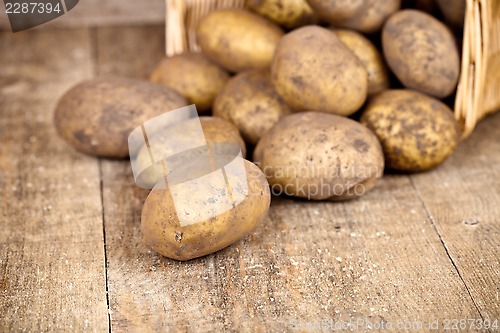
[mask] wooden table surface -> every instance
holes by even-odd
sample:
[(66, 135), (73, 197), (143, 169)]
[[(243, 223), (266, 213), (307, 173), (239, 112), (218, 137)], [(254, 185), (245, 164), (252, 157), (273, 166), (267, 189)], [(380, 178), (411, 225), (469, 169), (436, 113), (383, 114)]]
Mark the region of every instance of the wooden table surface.
[(314, 325), (317, 330), (329, 331), (337, 325), (352, 322), (359, 331), (368, 331), (367, 323), (390, 325), (396, 331), (411, 331), (409, 323), (425, 332), (437, 319), (440, 331), (453, 325), (453, 319), (467, 319), (467, 332), (500, 318), (500, 113), (485, 120), (448, 161), (431, 172), (412, 175), (386, 175), (373, 190), (359, 200), (342, 203), (300, 201), (274, 197), (269, 216), (253, 235), (215, 254), (187, 262), (178, 262), (161, 257), (143, 246), (139, 229), (141, 208), (147, 193), (135, 186), (128, 162), (93, 158), (76, 152), (56, 135), (52, 122), (52, 114), (58, 98), (73, 84), (96, 75), (113, 74), (145, 78), (164, 53), (164, 36), (162, 26), (130, 27), (27, 31), (14, 34), (5, 31), (0, 35), (0, 331), (90, 331), (137, 332), (170, 331), (208, 332), (235, 331), (259, 332), (304, 331)]

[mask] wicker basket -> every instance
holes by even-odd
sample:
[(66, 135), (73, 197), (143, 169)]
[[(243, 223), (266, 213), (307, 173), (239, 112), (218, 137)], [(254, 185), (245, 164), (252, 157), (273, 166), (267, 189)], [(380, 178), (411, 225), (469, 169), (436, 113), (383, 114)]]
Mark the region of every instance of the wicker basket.
[[(488, 114), (500, 109), (500, 0), (466, 0), (466, 10), (464, 26), (461, 72), (455, 100), (455, 116), (462, 126), (464, 139), (472, 132), (477, 122)], [(199, 47), (196, 42), (195, 30), (200, 19), (209, 12), (217, 9), (233, 7), (244, 7), (245, 0), (166, 0), (166, 54), (169, 56), (187, 51), (199, 51)]]

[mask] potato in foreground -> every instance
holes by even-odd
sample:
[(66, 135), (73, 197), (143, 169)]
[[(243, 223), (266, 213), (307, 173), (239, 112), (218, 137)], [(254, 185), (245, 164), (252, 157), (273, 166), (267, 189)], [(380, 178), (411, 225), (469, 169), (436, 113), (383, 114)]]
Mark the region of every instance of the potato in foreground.
[(344, 200), (359, 197), (375, 186), (376, 181), (383, 175), (384, 163), (382, 150), (378, 141), (374, 134), (363, 125), (348, 118), (319, 112), (302, 112), (285, 117), (261, 138), (254, 152), (254, 161), (265, 173), (271, 186), (273, 194), (283, 193), (287, 195), (316, 200)]
[(311, 8), (308, 4), (306, 0), (246, 0), (245, 5), (249, 8), (260, 15), (261, 15), (286, 28), (291, 29), (301, 26), (314, 23), (316, 18)]
[(379, 139), (383, 147), (387, 168), (403, 171), (423, 171), (437, 166), (453, 153), (459, 141), (460, 131), (451, 109), (439, 100), (411, 90), (388, 90), (376, 96), (370, 101), (361, 117), (361, 122), (371, 129)]
[[(227, 184), (218, 182), (213, 177), (205, 186), (194, 191), (188, 186), (176, 185), (174, 191), (169, 188), (154, 188), (146, 199), (142, 212), (141, 227), (145, 245), (162, 255), (177, 260), (187, 260), (203, 256), (220, 250), (234, 243), (256, 229), (266, 216), (270, 203), (270, 195), (269, 186), (265, 176), (258, 167), (247, 160), (243, 160), (246, 171), (246, 178), (227, 171), (226, 178), (233, 182), (232, 189), (248, 188), (246, 196), (244, 200), (221, 213), (221, 204), (232, 198), (236, 194), (228, 192)], [(190, 198), (182, 202), (194, 204), (181, 204), (174, 202), (173, 197)], [(183, 223), (180, 214), (189, 215), (193, 223)], [(202, 205), (203, 209), (197, 209), (192, 206)], [(206, 219), (207, 211), (211, 217)]]
[(273, 58), (271, 69), (273, 83), (276, 90), (286, 103), (295, 110), (300, 111), (312, 110), (332, 113), (340, 115), (350, 115), (359, 109), (363, 104), (367, 96), (368, 82), (368, 75), (366, 69), (358, 58), (344, 45), (336, 35), (329, 30), (318, 26), (306, 26), (295, 30), (285, 35), (279, 43)]
[[(225, 142), (237, 144), (241, 150), (243, 158), (246, 154), (246, 147), (243, 139), (235, 126), (228, 121), (215, 117), (203, 116), (199, 118), (205, 139), (207, 143)], [(162, 136), (160, 141), (156, 140), (154, 150), (161, 151), (164, 156), (170, 156), (175, 154), (174, 149), (189, 141), (196, 131), (198, 118), (193, 118), (188, 121), (183, 122), (176, 126), (169, 129), (169, 137)], [(163, 177), (163, 169), (161, 164), (155, 164), (147, 168), (151, 162), (149, 154), (148, 147), (145, 145), (140, 148), (136, 158), (136, 165), (139, 170), (145, 170), (140, 176), (139, 182), (144, 186), (151, 188)], [(192, 149), (184, 153), (185, 155), (189, 153), (194, 160), (201, 151)]]
[(459, 55), (455, 40), (450, 30), (442, 23), (430, 15), (417, 10), (404, 10), (396, 13), (389, 18), (383, 28), (382, 36), (383, 52), (390, 68), (406, 88), (414, 89), (438, 98), (443, 98), (452, 94), (458, 82), (460, 63)]
[(256, 144), (262, 135), (267, 132), (270, 128), (284, 116), (290, 113), (290, 109), (276, 92), (271, 82), (270, 75), (267, 71), (251, 71), (241, 73), (232, 78), (219, 93), (216, 98), (213, 109), (214, 116), (220, 117), (233, 123), (240, 131), (245, 141), (251, 144)]
[(371, 95), (378, 93), (389, 88), (390, 83), (388, 70), (380, 53), (373, 43), (361, 34), (353, 30), (343, 29), (336, 29), (334, 31), (337, 36), (356, 56), (363, 64), (367, 70), (368, 74), (368, 94)]
[(132, 130), (146, 121), (167, 111), (176, 109), (187, 105), (186, 100), (176, 92), (163, 86), (132, 79), (116, 77), (103, 77), (85, 81), (75, 86), (63, 95), (56, 108), (54, 116), (55, 125), (59, 135), (79, 151), (92, 155), (117, 158), (123, 158), (129, 156), (128, 143), (128, 137)]
[(156, 66), (150, 77), (150, 81), (163, 85), (176, 91), (188, 100), (188, 104), (195, 104), (200, 113), (206, 112), (210, 110), (216, 95), (229, 78), (229, 74), (224, 70), (212, 62), (201, 53), (185, 53), (164, 59)]
[(202, 19), (199, 24), (196, 33), (198, 42), (204, 54), (215, 62), (232, 72), (237, 72), (254, 69), (265, 69), (269, 67), (274, 52), (279, 41), (283, 35), (283, 30), (278, 26), (265, 18), (241, 9), (224, 9), (211, 12)]

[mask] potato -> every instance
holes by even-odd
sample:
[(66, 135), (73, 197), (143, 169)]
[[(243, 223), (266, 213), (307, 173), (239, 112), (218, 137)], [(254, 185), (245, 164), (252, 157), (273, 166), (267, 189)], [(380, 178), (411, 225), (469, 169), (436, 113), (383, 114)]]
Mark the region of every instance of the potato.
[(316, 14), (320, 17), (329, 22), (333, 24), (337, 21), (346, 19), (354, 17), (360, 13), (361, 13), (365, 5), (366, 0), (306, 0)]
[(460, 61), (457, 47), (453, 35), (446, 26), (431, 16), (423, 12), (415, 10), (403, 10), (390, 17), (384, 27), (382, 35), (383, 52), (390, 68), (406, 88), (417, 90), (435, 97), (442, 98), (449, 96), (454, 90), (458, 82)]
[(207, 142), (228, 142), (235, 143), (239, 145), (241, 149), (244, 158), (246, 154), (246, 148), (245, 143), (238, 130), (234, 125), (227, 121), (223, 119), (216, 117), (200, 117), (200, 119), (204, 134)]
[[(257, 166), (243, 159), (246, 172), (246, 178), (226, 170), (226, 174), (232, 193), (228, 193), (228, 185), (218, 177), (210, 177), (201, 185), (196, 186), (188, 183), (184, 183), (170, 186), (165, 189), (157, 188), (153, 189), (147, 198), (142, 210), (141, 227), (144, 241), (147, 246), (162, 255), (177, 260), (187, 260), (206, 255), (224, 248), (237, 241), (253, 231), (263, 220), (267, 213), (270, 203), (270, 193), (268, 184), (264, 175)], [(239, 194), (242, 188), (246, 194), (238, 204), (233, 205), (229, 203)], [(189, 215), (189, 220), (184, 219)]]
[(345, 19), (332, 22), (335, 26), (340, 27), (353, 29), (365, 33), (374, 33), (379, 31), (388, 17), (399, 9), (401, 4), (401, 0), (366, 0), (362, 10), (355, 15)]
[(277, 92), (291, 108), (300, 111), (312, 110), (333, 113), (341, 115), (350, 115), (359, 109), (363, 104), (367, 96), (368, 80), (367, 70), (360, 61), (330, 30), (316, 26), (306, 26), (293, 31), (284, 36), (278, 45), (272, 63), (271, 70), (273, 83)]
[(422, 171), (435, 167), (445, 160), (455, 149), (459, 141), (459, 128), (451, 110), (439, 100), (411, 90), (387, 90), (376, 96), (370, 101), (361, 117), (361, 122), (373, 131), (382, 143), (387, 167), (392, 169), (404, 171)]
[(104, 77), (85, 81), (75, 86), (63, 95), (56, 108), (54, 116), (55, 125), (59, 135), (78, 150), (85, 153), (98, 156), (121, 158), (128, 156), (128, 137), (132, 130), (147, 120), (163, 113), (187, 105), (186, 100), (176, 92), (168, 88), (147, 82), (117, 77)]
[(373, 95), (389, 88), (390, 83), (388, 71), (384, 61), (380, 53), (372, 42), (365, 37), (363, 35), (352, 30), (342, 29), (336, 29), (335, 32), (337, 36), (358, 58), (367, 70), (368, 74), (368, 95)]
[(282, 29), (270, 21), (255, 14), (239, 9), (225, 9), (212, 12), (204, 17), (200, 22), (197, 29), (197, 40), (204, 54), (215, 62), (232, 72), (237, 72), (254, 69), (265, 69), (269, 67), (274, 52), (277, 44), (283, 35)]
[(314, 23), (316, 19), (311, 8), (307, 3), (306, 0), (246, 0), (246, 7), (259, 14), (286, 28), (291, 29), (301, 26)]
[[(240, 135), (237, 128), (229, 122), (221, 118), (204, 116), (199, 118), (203, 131), (204, 136), (207, 143), (222, 142), (227, 142), (239, 145), (244, 158), (246, 154), (246, 148), (244, 140)], [(196, 130), (198, 118), (191, 118), (190, 120), (182, 122), (175, 126), (175, 130), (169, 132), (168, 137), (162, 137), (155, 141), (155, 149), (162, 152), (166, 156), (173, 155), (172, 147), (176, 148), (183, 142), (187, 142)], [(145, 170), (140, 176), (138, 183), (144, 187), (152, 188), (163, 175), (163, 169), (161, 164), (154, 164), (146, 170), (151, 162), (147, 146), (143, 145), (139, 150), (136, 157), (136, 163), (138, 170)], [(184, 154), (190, 153), (192, 158), (196, 158), (201, 151), (192, 150)]]
[(354, 198), (362, 195), (373, 187), (378, 179), (382, 176), (384, 167), (383, 153), (377, 138), (364, 126), (348, 118), (325, 113), (313, 112), (302, 112), (285, 117), (261, 138), (254, 152), (254, 161), (265, 173), (271, 186), (273, 194), (283, 194), (304, 198), (318, 200), (342, 200)]
[(439, 7), (448, 22), (457, 27), (463, 26), (464, 22), (465, 13), (466, 7), (466, 0), (436, 0)]
[(176, 91), (188, 100), (188, 104), (195, 104), (198, 111), (202, 113), (210, 110), (216, 95), (229, 78), (229, 74), (224, 70), (209, 60), (202, 53), (184, 53), (172, 57), (163, 59), (154, 70), (150, 77), (150, 81), (166, 86)]
[(214, 116), (220, 117), (233, 123), (240, 131), (245, 141), (251, 144), (256, 144), (262, 135), (266, 132), (281, 118), (291, 112), (289, 108), (275, 91), (270, 78), (270, 74), (266, 71), (250, 71), (241, 73), (232, 78), (219, 93), (215, 101), (213, 110)]

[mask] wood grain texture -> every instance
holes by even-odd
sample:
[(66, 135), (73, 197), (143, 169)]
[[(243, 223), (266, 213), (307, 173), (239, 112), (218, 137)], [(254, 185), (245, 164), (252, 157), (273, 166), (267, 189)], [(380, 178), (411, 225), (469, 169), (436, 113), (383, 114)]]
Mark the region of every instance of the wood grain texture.
[(137, 27), (107, 27), (95, 29), (96, 48), (99, 52), (96, 54), (97, 70), (99, 75), (118, 75), (135, 78), (145, 79), (149, 79), (150, 74), (156, 66), (165, 56), (164, 51), (165, 31), (163, 26), (157, 25)]
[(412, 179), (429, 215), (432, 220), (449, 255), (458, 270), (478, 308), (484, 318), (500, 318), (500, 153), (500, 114), (496, 114), (481, 122), (472, 136), (461, 144), (456, 154), (440, 167), (428, 173), (412, 176)]
[(92, 68), (89, 33), (86, 29), (73, 31), (6, 33), (0, 33), (0, 223), (0, 327), (0, 331), (58, 331), (107, 330), (108, 325), (105, 283), (102, 213), (98, 164), (95, 159), (77, 153), (58, 138), (52, 123), (52, 112), (60, 95), (73, 84), (92, 75)]
[[(269, 216), (256, 233), (213, 255), (183, 263), (164, 258), (145, 248), (140, 235), (140, 214), (147, 192), (136, 188), (128, 163), (124, 161), (103, 161), (102, 165), (108, 271), (112, 331), (160, 331), (173, 330), (201, 332), (210, 331), (289, 331), (292, 325), (309, 321), (331, 320), (338, 322), (365, 320), (391, 322), (394, 326), (400, 321), (414, 321), (426, 324), (431, 320), (450, 318), (481, 318), (465, 285), (451, 262), (409, 176), (386, 176), (373, 191), (359, 200), (343, 203), (316, 203), (274, 197)], [(101, 72), (145, 77), (143, 60), (124, 54), (119, 57), (100, 56), (112, 53), (113, 28), (108, 28), (105, 34), (98, 31), (97, 71)], [(137, 32), (122, 35), (125, 40), (133, 39), (136, 49), (145, 50), (153, 37), (150, 28), (140, 28), (145, 30), (142, 39)], [(147, 53), (150, 58), (158, 58), (163, 51), (159, 48), (157, 56)]]
[[(77, 6), (64, 15), (57, 18), (34, 29), (42, 29), (65, 28), (86, 27), (126, 25), (135, 25), (157, 23), (163, 23), (165, 20), (165, 0), (147, 0), (135, 1), (113, 0), (80, 0)], [(10, 25), (2, 2), (0, 5), (0, 30), (10, 30)]]

